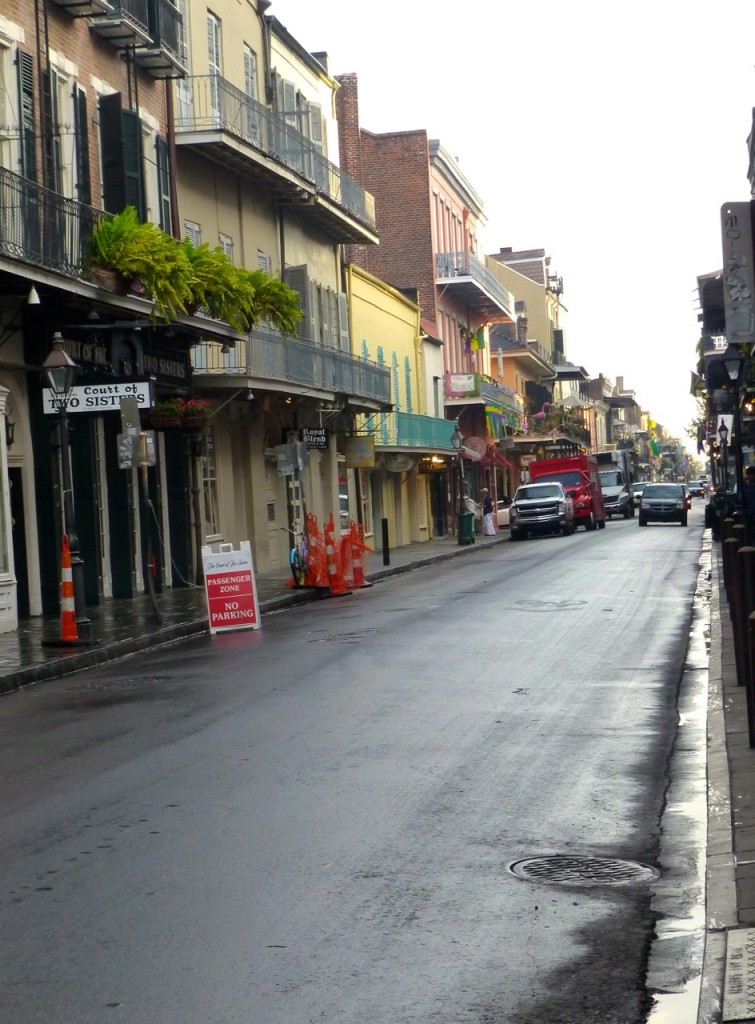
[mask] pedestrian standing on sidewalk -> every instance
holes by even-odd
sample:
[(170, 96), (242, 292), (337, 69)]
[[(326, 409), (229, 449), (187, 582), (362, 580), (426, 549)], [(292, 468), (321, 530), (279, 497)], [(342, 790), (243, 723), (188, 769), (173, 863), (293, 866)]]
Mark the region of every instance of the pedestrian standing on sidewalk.
[(483, 487), (482, 492), (482, 501), (481, 501), (484, 530), (485, 535), (490, 536), (494, 536), (496, 532), (493, 520), (493, 512), (494, 512), (492, 500), (488, 489)]

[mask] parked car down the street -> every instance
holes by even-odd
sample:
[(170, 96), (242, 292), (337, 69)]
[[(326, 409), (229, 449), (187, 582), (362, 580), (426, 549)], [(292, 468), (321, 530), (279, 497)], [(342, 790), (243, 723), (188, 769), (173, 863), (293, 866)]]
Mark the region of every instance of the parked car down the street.
[(646, 526), (651, 522), (677, 522), (683, 526), (687, 526), (688, 516), (687, 494), (683, 485), (668, 483), (650, 483), (644, 488), (638, 510), (640, 528)]
[(498, 500), (496, 513), (497, 517), (497, 528), (508, 528), (510, 524), (510, 512), (509, 512), (512, 500), (509, 496), (504, 496), (503, 498)]
[(692, 497), (705, 497), (707, 489), (706, 481), (702, 480), (696, 480), (694, 481), (690, 481), (687, 485), (688, 494)]

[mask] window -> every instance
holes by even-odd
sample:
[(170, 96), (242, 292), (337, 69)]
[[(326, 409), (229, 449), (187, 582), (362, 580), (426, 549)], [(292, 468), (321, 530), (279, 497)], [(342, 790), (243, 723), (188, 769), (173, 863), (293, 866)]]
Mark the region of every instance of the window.
[(234, 242), (231, 236), (223, 233), (219, 233), (219, 246), (227, 257), (232, 261), (233, 259)]
[(256, 105), (257, 95), (257, 58), (255, 53), (248, 45), (244, 43), (244, 91), (250, 102), (247, 105), (246, 112), (247, 134), (254, 142), (259, 140), (259, 118)]
[(204, 448), (201, 460), (202, 477), (204, 501), (204, 519), (205, 531), (207, 539), (220, 536), (221, 530), (219, 508), (219, 486), (213, 428), (209, 424), (205, 429)]
[(216, 123), (220, 121), (221, 112), (220, 105), (220, 79), (222, 70), (221, 61), (221, 22), (212, 12), (207, 11), (208, 68), (210, 77), (210, 101), (212, 114)]
[(87, 104), (86, 92), (78, 86), (74, 86), (73, 95), (74, 128), (75, 172), (76, 179), (75, 186), (77, 200), (86, 205), (91, 205), (91, 178)]
[(269, 255), (258, 249), (257, 252), (257, 268), (267, 274), (271, 274), (271, 260)]
[(184, 237), (189, 239), (193, 246), (197, 246), (201, 245), (201, 225), (195, 221), (184, 220)]
[(172, 234), (172, 213), (170, 195), (170, 182), (168, 152), (168, 145), (166, 140), (158, 135), (155, 140), (155, 150), (157, 170), (157, 183), (159, 218), (159, 227), (168, 234)]

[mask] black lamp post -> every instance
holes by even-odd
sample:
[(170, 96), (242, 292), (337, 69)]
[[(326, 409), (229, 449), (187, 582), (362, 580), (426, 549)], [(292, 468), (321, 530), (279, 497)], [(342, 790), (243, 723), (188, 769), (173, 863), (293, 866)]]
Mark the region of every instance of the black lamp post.
[(737, 504), (741, 510), (743, 499), (743, 477), (741, 431), (741, 424), (739, 387), (744, 361), (740, 349), (731, 346), (722, 360), (734, 392), (734, 405), (733, 436), (736, 441), (733, 450), (735, 469)]
[(454, 430), (451, 439), (451, 443), (457, 454), (457, 498), (456, 531), (457, 541), (459, 545), (465, 544), (466, 540), (464, 536), (463, 528), (465, 508), (464, 501), (464, 478), (462, 460), (463, 436), (459, 429), (458, 418), (454, 424)]
[(86, 614), (84, 592), (84, 563), (80, 556), (78, 539), (75, 522), (70, 455), (69, 430), (67, 407), (78, 372), (78, 366), (64, 350), (64, 341), (60, 332), (54, 332), (52, 342), (52, 350), (42, 365), (42, 370), (52, 392), (52, 402), (58, 412), (59, 419), (62, 471), (64, 528), (67, 535), (70, 551), (76, 625), (79, 643), (86, 644), (92, 641), (91, 621)]
[(729, 489), (727, 448), (729, 433), (726, 424), (722, 418), (718, 429), (721, 451), (721, 472), (723, 479), (723, 485), (727, 493)]

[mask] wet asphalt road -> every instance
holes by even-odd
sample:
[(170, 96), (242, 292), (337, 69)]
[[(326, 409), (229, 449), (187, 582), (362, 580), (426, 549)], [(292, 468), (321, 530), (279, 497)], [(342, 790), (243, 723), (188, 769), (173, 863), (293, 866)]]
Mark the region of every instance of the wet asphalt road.
[(650, 885), (557, 885), (518, 879), (508, 867), (521, 859), (561, 854), (618, 858), (656, 866), (668, 765), (677, 725), (676, 696), (684, 660), (700, 552), (701, 506), (686, 529), (614, 521), (602, 532), (504, 545), (382, 583), (353, 595), (266, 617), (262, 631), (200, 638), (0, 698), (1, 1021), (16, 1024), (410, 1024), (640, 1024), (650, 1006), (643, 982), (653, 930)]

